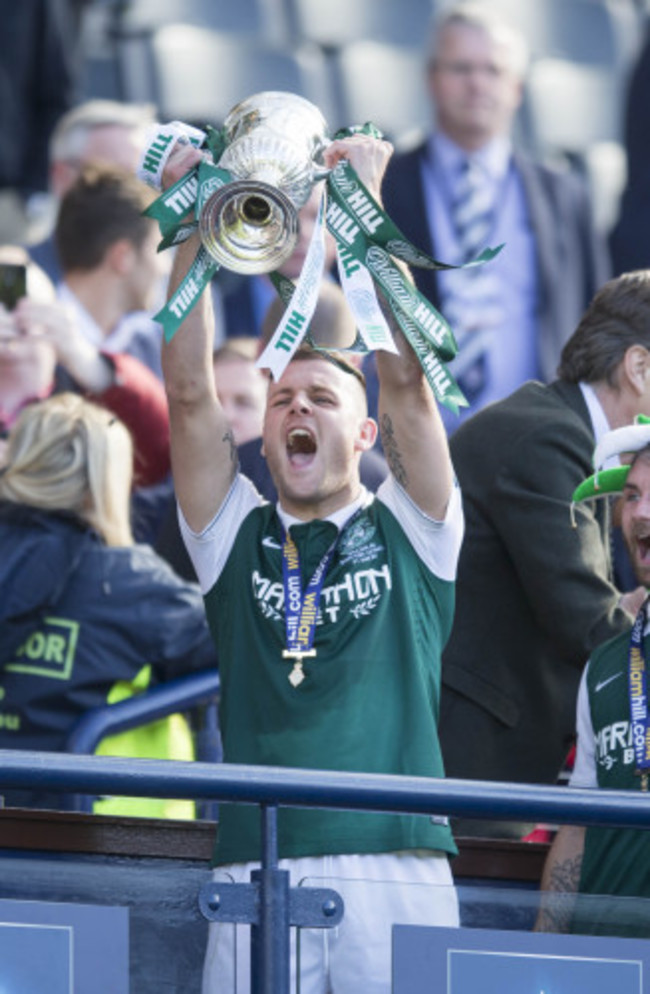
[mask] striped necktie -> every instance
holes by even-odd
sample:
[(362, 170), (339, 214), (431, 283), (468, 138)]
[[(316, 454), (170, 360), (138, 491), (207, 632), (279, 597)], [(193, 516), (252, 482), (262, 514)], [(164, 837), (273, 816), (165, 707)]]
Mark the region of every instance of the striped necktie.
[[(477, 399), (486, 386), (488, 373), (486, 351), (489, 344), (494, 319), (491, 315), (495, 302), (494, 278), (482, 266), (465, 270), (457, 270), (449, 280), (450, 292), (445, 305), (448, 309), (446, 314), (455, 331), (460, 351), (452, 367), (460, 386), (470, 403)], [(456, 180), (451, 208), (451, 218), (458, 244), (458, 263), (470, 262), (487, 246), (494, 219), (494, 206), (492, 192), (488, 177), (480, 165), (470, 159), (465, 159)]]
[(452, 217), (461, 253), (461, 262), (465, 263), (476, 257), (482, 249), (486, 247), (493, 221), (493, 206), (491, 193), (487, 179), (480, 166), (467, 158), (462, 165), (455, 191), (455, 195), (452, 207)]

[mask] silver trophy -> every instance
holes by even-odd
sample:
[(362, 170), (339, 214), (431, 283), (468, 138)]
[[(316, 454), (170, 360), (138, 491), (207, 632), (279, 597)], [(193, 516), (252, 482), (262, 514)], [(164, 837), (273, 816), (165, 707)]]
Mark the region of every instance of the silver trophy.
[(328, 143), (327, 125), (318, 108), (303, 98), (287, 92), (270, 91), (256, 94), (240, 103), (230, 111), (224, 123), (227, 146), (219, 162), (219, 167), (228, 170), (233, 177), (233, 182), (217, 190), (207, 201), (200, 214), (199, 229), (202, 242), (209, 254), (225, 268), (243, 274), (265, 273), (277, 269), (293, 252), (298, 238), (298, 212), (309, 197), (314, 183), (326, 176), (328, 171), (322, 164), (322, 151)]

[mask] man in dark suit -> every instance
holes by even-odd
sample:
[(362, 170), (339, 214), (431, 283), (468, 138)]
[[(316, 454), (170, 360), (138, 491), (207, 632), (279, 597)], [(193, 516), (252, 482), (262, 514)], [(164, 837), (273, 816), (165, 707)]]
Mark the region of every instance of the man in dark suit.
[[(512, 149), (511, 130), (521, 100), (527, 57), (524, 40), (487, 5), (466, 5), (445, 10), (434, 25), (428, 61), (428, 83), (437, 125), (428, 140), (412, 151), (395, 157), (389, 166), (384, 188), (384, 204), (389, 215), (413, 243), (444, 262), (457, 264), (476, 256), (486, 245), (506, 244), (500, 256), (486, 266), (448, 272), (417, 269), (413, 272), (419, 289), (442, 311), (456, 333), (460, 351), (451, 367), (471, 404), (469, 413), (506, 395), (529, 378), (553, 379), (562, 347), (594, 293), (610, 275), (605, 243), (594, 232), (587, 191), (579, 176), (545, 166)], [(460, 423), (454, 415), (446, 418), (447, 429), (452, 432)]]
[[(623, 275), (601, 287), (563, 351), (557, 380), (547, 386), (533, 381), (466, 421), (451, 439), (452, 457), (463, 495), (466, 529), (457, 578), (457, 604), (453, 633), (443, 655), (440, 731), (447, 774), (455, 778), (554, 783), (573, 738), (576, 695), (582, 669), (594, 647), (628, 627), (646, 593), (642, 587), (621, 596), (611, 580), (609, 504), (602, 500), (571, 509), (571, 496), (577, 485), (592, 472), (593, 445), (608, 431), (632, 422), (636, 414), (650, 415), (650, 270)], [(476, 831), (478, 824), (469, 822), (462, 830)]]

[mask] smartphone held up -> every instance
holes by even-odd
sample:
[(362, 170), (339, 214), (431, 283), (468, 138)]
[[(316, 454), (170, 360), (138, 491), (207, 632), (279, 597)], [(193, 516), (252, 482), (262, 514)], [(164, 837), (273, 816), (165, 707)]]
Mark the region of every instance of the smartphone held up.
[(0, 263), (0, 303), (9, 311), (13, 311), (16, 305), (21, 298), (26, 296), (26, 266), (19, 264)]

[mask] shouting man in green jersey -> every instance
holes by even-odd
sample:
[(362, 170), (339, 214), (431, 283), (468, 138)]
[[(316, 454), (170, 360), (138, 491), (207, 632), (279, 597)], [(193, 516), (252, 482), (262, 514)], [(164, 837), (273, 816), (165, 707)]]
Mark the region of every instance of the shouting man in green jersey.
[[(648, 935), (647, 900), (650, 895), (650, 833), (632, 828), (564, 825), (559, 829), (544, 868), (538, 930), (643, 937)], [(650, 770), (650, 723), (647, 688), (647, 661), (650, 648), (650, 599), (642, 603), (632, 628), (610, 639), (595, 649), (583, 674), (577, 702), (577, 750), (570, 784), (576, 787), (639, 791), (648, 791)], [(621, 494), (621, 527), (635, 575), (646, 591), (650, 588), (650, 419), (640, 415), (635, 423), (605, 433), (593, 454), (597, 472), (577, 488), (573, 496), (574, 502)], [(602, 469), (606, 462), (621, 455), (625, 464)]]
[[(438, 408), (418, 360), (388, 316), (399, 353), (378, 352), (379, 422), (390, 474), (374, 498), (360, 485), (359, 459), (374, 443), (378, 425), (368, 417), (363, 378), (342, 356), (301, 347), (281, 375), (270, 384), (263, 435), (265, 453), (280, 498), (276, 507), (265, 503), (238, 469), (233, 441), (213, 386), (210, 296), (204, 295), (163, 350), (163, 366), (170, 407), (173, 467), (182, 530), (204, 592), (207, 613), (219, 653), (222, 686), (221, 719), (225, 761), (235, 763), (439, 777), (444, 773), (437, 733), (440, 655), (452, 625), (456, 561), (463, 531), (461, 505)], [(456, 925), (459, 915), (447, 857), (456, 851), (446, 819), (306, 809), (282, 809), (278, 819), (280, 857), (294, 884), (306, 878), (326, 879), (345, 897), (345, 918), (335, 933), (301, 931), (301, 991), (341, 994), (388, 994), (390, 987), (390, 933), (392, 922)], [(260, 858), (259, 816), (254, 806), (222, 806), (214, 871), (228, 880), (248, 880), (252, 862)], [(233, 942), (234, 926), (213, 924), (206, 958), (204, 993), (231, 990), (247, 990), (248, 944)], [(357, 135), (330, 143), (324, 155), (329, 168), (345, 157), (377, 202), (391, 146), (381, 139)], [(180, 143), (167, 161), (162, 184), (168, 188), (200, 160), (200, 151)], [(173, 295), (188, 271), (198, 248), (195, 235), (177, 249), (170, 290)]]

